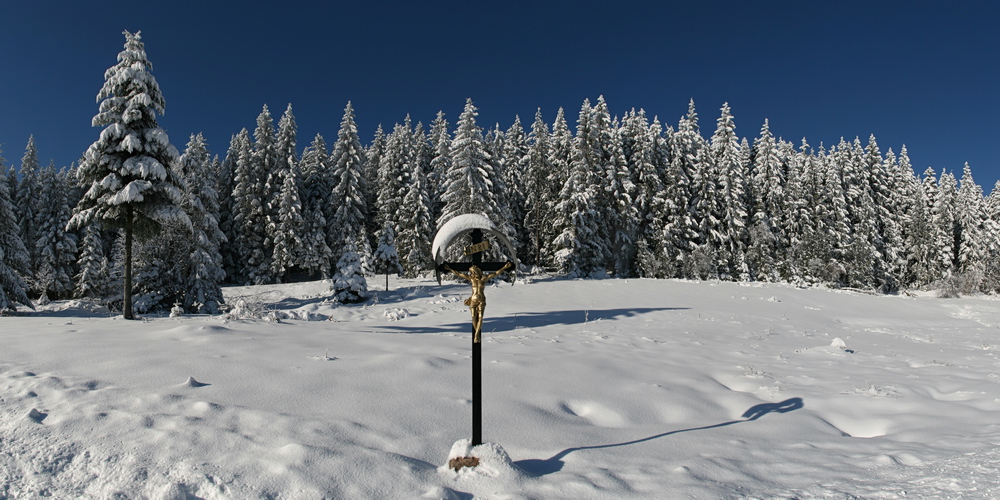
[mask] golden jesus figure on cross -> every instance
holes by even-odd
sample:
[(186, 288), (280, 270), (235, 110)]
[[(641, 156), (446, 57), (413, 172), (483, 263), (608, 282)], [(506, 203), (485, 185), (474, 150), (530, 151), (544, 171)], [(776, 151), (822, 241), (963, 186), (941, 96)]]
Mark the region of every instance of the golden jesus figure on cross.
[(446, 264), (444, 269), (461, 278), (469, 281), (472, 289), (472, 296), (463, 302), (469, 307), (472, 315), (474, 334), (473, 343), (481, 343), (481, 330), (486, 301), (484, 289), (486, 282), (496, 277), (513, 266), (508, 261), (501, 269), (489, 275), (484, 276), (482, 271), (479, 267), (474, 265), (470, 267), (468, 275), (456, 271)]

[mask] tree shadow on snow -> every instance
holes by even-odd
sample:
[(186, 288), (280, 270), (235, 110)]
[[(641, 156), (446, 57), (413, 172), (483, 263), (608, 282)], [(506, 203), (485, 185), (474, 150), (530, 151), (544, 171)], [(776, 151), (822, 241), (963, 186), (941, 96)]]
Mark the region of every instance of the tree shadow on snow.
[(578, 451), (619, 447), (633, 445), (685, 432), (713, 429), (756, 420), (770, 413), (786, 413), (803, 408), (804, 404), (802, 398), (794, 397), (778, 403), (766, 403), (755, 405), (742, 414), (743, 420), (735, 420), (707, 426), (671, 431), (631, 441), (619, 443), (568, 448), (547, 459), (529, 459), (513, 462), (521, 469), (536, 476), (541, 476), (559, 472), (564, 466), (563, 458), (572, 453)]
[[(585, 309), (558, 311), (518, 313), (501, 317), (489, 318), (489, 306), (487, 306), (486, 315), (483, 325), (484, 334), (499, 332), (511, 332), (523, 328), (534, 328), (553, 325), (571, 325), (591, 323), (596, 321), (632, 317), (654, 312), (682, 310), (689, 308), (649, 308)], [(438, 333), (468, 333), (471, 327), (469, 320), (464, 322), (432, 326), (412, 327), (395, 325), (379, 327), (384, 330), (403, 333), (419, 334)], [(455, 304), (461, 305), (459, 301)]]

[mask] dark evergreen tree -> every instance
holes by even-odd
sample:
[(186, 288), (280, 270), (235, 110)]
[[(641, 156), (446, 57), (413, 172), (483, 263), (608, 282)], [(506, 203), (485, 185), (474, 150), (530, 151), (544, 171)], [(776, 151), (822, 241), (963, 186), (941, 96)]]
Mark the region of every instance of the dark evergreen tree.
[(28, 253), (20, 237), (20, 226), (16, 217), (9, 189), (9, 183), (3, 169), (4, 159), (0, 155), (0, 312), (11, 310), (16, 310), (18, 304), (34, 309), (33, 305), (27, 294), (27, 285), (21, 276), (28, 272)]
[(192, 222), (192, 231), (184, 246), (188, 254), (184, 268), (184, 309), (190, 313), (207, 314), (218, 314), (224, 301), (220, 285), (225, 276), (220, 248), (227, 240), (218, 223), (220, 210), (216, 188), (217, 182), (207, 146), (203, 134), (192, 135), (180, 162), (182, 175), (185, 180), (184, 207)]
[(167, 134), (157, 125), (156, 114), (163, 114), (165, 101), (151, 70), (139, 32), (133, 34), (125, 31), (125, 50), (118, 55), (118, 63), (105, 72), (105, 84), (96, 98), (101, 101), (100, 112), (93, 118), (93, 125), (105, 127), (99, 139), (89, 147), (77, 175), (89, 188), (77, 206), (69, 226), (72, 230), (96, 223), (123, 229), (125, 241), (123, 312), (126, 319), (134, 319), (132, 307), (132, 274), (131, 257), (133, 237), (147, 238), (157, 233), (165, 223), (190, 225), (190, 220), (180, 208), (181, 196), (180, 181), (170, 167), (178, 158), (177, 150), (170, 144)]
[(360, 144), (352, 106), (349, 102), (345, 109), (338, 136), (329, 160), (333, 171), (333, 187), (331, 201), (335, 208), (329, 227), (332, 238), (330, 247), (335, 249), (334, 254), (342, 257), (348, 253), (347, 247), (352, 248), (351, 252), (357, 253), (363, 268), (368, 267), (372, 254), (367, 233), (366, 223), (369, 211), (366, 203), (367, 184), (364, 175), (364, 166), (365, 156)]
[(464, 214), (475, 213), (486, 215), (498, 228), (506, 231), (507, 224), (503, 217), (494, 189), (496, 178), (493, 164), (485, 146), (481, 128), (475, 123), (478, 112), (471, 99), (467, 99), (463, 113), (459, 116), (458, 127), (451, 145), (452, 161), (445, 181), (446, 185), (443, 200), (445, 205), (437, 222), (438, 228), (453, 217)]
[(40, 297), (40, 302), (44, 304), (51, 299), (61, 299), (71, 297), (74, 287), (73, 278), (76, 273), (74, 267), (76, 261), (77, 241), (75, 234), (65, 230), (73, 211), (68, 204), (66, 173), (57, 172), (54, 165), (50, 164), (47, 168), (43, 169), (38, 176), (39, 199), (45, 202), (39, 206), (34, 224), (36, 238), (34, 245), (36, 260), (36, 268), (32, 281), (33, 287)]
[(332, 274), (333, 252), (328, 243), (328, 223), (326, 217), (326, 209), (330, 204), (333, 187), (333, 181), (326, 144), (322, 136), (317, 134), (310, 146), (303, 153), (300, 164), (303, 178), (302, 204), (303, 208), (303, 223), (301, 265), (312, 277), (329, 278)]

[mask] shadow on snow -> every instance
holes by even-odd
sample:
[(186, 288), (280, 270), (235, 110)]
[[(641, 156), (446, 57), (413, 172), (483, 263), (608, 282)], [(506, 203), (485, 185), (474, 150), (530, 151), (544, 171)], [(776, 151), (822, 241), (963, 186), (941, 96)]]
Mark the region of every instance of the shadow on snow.
[(804, 404), (802, 398), (794, 397), (778, 403), (765, 403), (753, 406), (742, 415), (743, 419), (726, 422), (700, 427), (671, 431), (631, 441), (619, 443), (568, 448), (547, 459), (530, 459), (513, 462), (521, 469), (536, 476), (541, 476), (551, 474), (560, 471), (564, 465), (563, 458), (572, 453), (579, 451), (610, 448), (634, 445), (680, 433), (718, 428), (756, 420), (770, 413), (786, 413), (803, 408)]
[[(586, 309), (558, 311), (518, 313), (501, 317), (489, 318), (489, 306), (487, 306), (486, 318), (483, 323), (483, 330), (484, 334), (499, 332), (512, 332), (517, 329), (542, 327), (553, 325), (579, 325), (604, 320), (633, 317), (656, 312), (684, 310), (689, 308), (629, 308), (607, 309)], [(471, 321), (433, 326), (416, 326), (412, 327), (395, 325), (379, 326), (375, 328), (392, 332), (414, 334), (453, 333), (468, 333), (471, 329)]]

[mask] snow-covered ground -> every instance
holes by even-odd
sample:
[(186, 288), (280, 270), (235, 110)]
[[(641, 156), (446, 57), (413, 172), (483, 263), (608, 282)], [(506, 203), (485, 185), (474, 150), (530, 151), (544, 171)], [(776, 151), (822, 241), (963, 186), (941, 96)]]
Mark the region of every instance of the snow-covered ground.
[[(228, 300), (282, 319), (278, 322), (201, 316), (151, 317), (130, 323), (79, 302), (56, 302), (35, 313), (0, 319), (0, 498), (443, 498), (448, 499), (793, 498), (1000, 498), (1000, 300), (993, 298), (940, 299), (930, 296), (885, 296), (793, 286), (652, 280), (536, 280), (489, 287), (484, 332), (484, 440), (481, 467), (454, 472), (445, 467), (450, 454), (470, 432), (470, 342), (467, 285), (420, 280), (390, 280), (390, 290), (366, 305), (335, 306), (326, 301), (328, 282), (226, 289)], [(369, 282), (378, 291), (384, 282), (378, 277)]]

